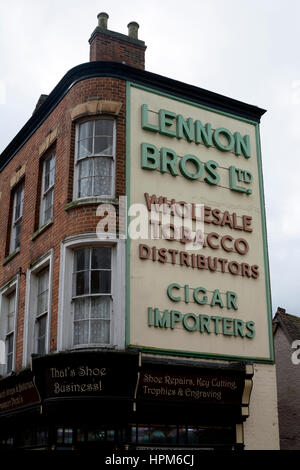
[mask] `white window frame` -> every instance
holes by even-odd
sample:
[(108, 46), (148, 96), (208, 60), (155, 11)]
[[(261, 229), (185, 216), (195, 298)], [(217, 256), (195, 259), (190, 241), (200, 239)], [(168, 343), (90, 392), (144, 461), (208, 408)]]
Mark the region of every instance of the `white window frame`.
[[(40, 227), (44, 226), (52, 220), (53, 220), (54, 193), (55, 176), (56, 156), (56, 151), (54, 150), (43, 160), (42, 165), (42, 183), (41, 192), (40, 215), (40, 219), (39, 223)], [(46, 164), (50, 159), (54, 159), (54, 173), (53, 184), (47, 188), (45, 188), (45, 180)], [(46, 198), (49, 193), (52, 193), (52, 214), (51, 218), (45, 219), (46, 199)]]
[[(87, 119), (81, 122), (76, 124), (75, 137), (75, 147), (74, 170), (73, 197), (73, 200), (80, 200), (100, 198), (109, 198), (113, 199), (115, 197), (116, 173), (116, 119), (110, 116), (101, 116), (94, 119)], [(79, 190), (79, 162), (89, 158), (102, 158), (100, 157), (108, 158), (112, 158), (112, 177), (111, 194), (94, 195), (86, 196), (82, 196), (80, 198), (78, 194)], [(80, 125), (90, 121), (94, 122), (99, 120), (111, 120), (113, 123), (113, 136), (112, 155), (98, 154), (93, 153), (90, 155), (85, 157), (79, 158), (79, 131)], [(96, 137), (93, 135), (93, 139)]]
[[(3, 357), (0, 357), (0, 375), (8, 375), (7, 368), (7, 342), (6, 340), (9, 335), (13, 333), (13, 348), (12, 371), (8, 373), (12, 373), (15, 369), (16, 351), (16, 338), (17, 322), (18, 310), (19, 288), (19, 275), (15, 276), (7, 283), (0, 289), (0, 342), (1, 340), (0, 348), (1, 356), (5, 356), (4, 357), (5, 362), (3, 364)], [(14, 316), (13, 329), (9, 333), (7, 329), (8, 319), (8, 297), (15, 292), (15, 309)]]
[(43, 270), (48, 267), (49, 271), (48, 284), (49, 282), (48, 295), (48, 302), (46, 328), (45, 354), (49, 353), (50, 347), (50, 331), (51, 311), (52, 289), (53, 265), (53, 251), (52, 249), (37, 260), (27, 271), (26, 277), (27, 281), (26, 288), (25, 314), (24, 331), (23, 362), (23, 367), (28, 366), (31, 362), (31, 354), (37, 354), (37, 318), (40, 318), (37, 315), (38, 287), (38, 274)]
[[(73, 270), (72, 274), (73, 278), (73, 292), (72, 296), (73, 312), (74, 317), (73, 320), (73, 341), (75, 337), (75, 322), (77, 323), (81, 322), (88, 321), (89, 327), (88, 338), (90, 341), (91, 332), (91, 326), (92, 320), (100, 320), (100, 318), (93, 318), (91, 315), (91, 302), (92, 298), (106, 297), (110, 299), (110, 313), (109, 318), (101, 320), (103, 321), (109, 321), (109, 339), (111, 338), (112, 330), (111, 326), (113, 311), (112, 281), (112, 271), (113, 251), (113, 247), (109, 245), (105, 246), (85, 246), (74, 249), (73, 256)], [(110, 248), (111, 257), (110, 268), (102, 269), (105, 271), (110, 271), (110, 293), (92, 293), (92, 272), (98, 270), (92, 269), (92, 249)], [(74, 290), (75, 286), (75, 278), (80, 271), (75, 271), (75, 264), (76, 252), (83, 249), (89, 249), (89, 269), (87, 270), (89, 274), (89, 293), (80, 295), (81, 294), (76, 294)], [(87, 300), (89, 305), (89, 315), (85, 319), (75, 320), (75, 302), (82, 300)], [(79, 343), (78, 346), (81, 345), (92, 344), (89, 340), (88, 343)], [(107, 343), (103, 343), (103, 345), (111, 344), (111, 340)], [(94, 343), (97, 344), (102, 344), (100, 343)]]
[[(108, 235), (103, 233), (103, 240), (98, 238), (95, 233), (89, 233), (67, 237), (61, 244), (60, 277), (58, 319), (58, 350), (61, 351), (65, 350), (94, 348), (121, 349), (125, 349), (125, 240), (121, 239), (104, 239)], [(100, 247), (103, 246), (108, 246), (112, 247), (111, 267), (112, 271), (111, 282), (112, 307), (110, 325), (110, 344), (93, 343), (76, 345), (73, 344), (74, 329), (74, 305), (72, 301), (72, 277), (69, 273), (73, 273), (74, 251), (77, 248), (90, 247)]]
[[(10, 248), (10, 253), (12, 253), (17, 250), (20, 246), (20, 238), (17, 246), (15, 246), (16, 242), (16, 226), (20, 223), (22, 227), (22, 223), (23, 210), (24, 200), (24, 182), (23, 182), (16, 188), (15, 189), (13, 195), (13, 205), (12, 210), (11, 227)], [(20, 191), (22, 192), (21, 201), (21, 208), (19, 217), (16, 220), (16, 209), (17, 195)], [(21, 234), (21, 227), (20, 229), (20, 236)]]

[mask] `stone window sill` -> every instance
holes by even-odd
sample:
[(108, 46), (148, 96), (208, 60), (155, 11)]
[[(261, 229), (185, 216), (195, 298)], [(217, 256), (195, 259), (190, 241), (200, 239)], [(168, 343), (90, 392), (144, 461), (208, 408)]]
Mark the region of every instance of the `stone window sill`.
[(66, 205), (64, 209), (67, 211), (80, 206), (98, 204), (102, 204), (104, 203), (117, 205), (118, 203), (118, 198), (112, 197), (88, 197), (90, 198), (85, 198), (71, 201), (67, 204)]
[(52, 219), (42, 226), (37, 230), (35, 231), (31, 237), (32, 242), (33, 241), (42, 233), (49, 227), (53, 224), (53, 219)]
[(11, 253), (3, 260), (2, 265), (4, 266), (12, 260), (16, 255), (20, 253), (20, 248), (19, 246), (16, 250)]

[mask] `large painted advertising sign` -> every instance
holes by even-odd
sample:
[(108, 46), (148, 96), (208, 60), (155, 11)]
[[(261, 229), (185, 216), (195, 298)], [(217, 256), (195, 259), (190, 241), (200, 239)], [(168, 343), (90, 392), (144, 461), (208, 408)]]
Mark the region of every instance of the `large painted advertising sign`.
[(127, 190), (129, 214), (128, 220), (129, 236), (127, 242), (127, 346), (149, 351), (197, 356), (272, 361), (271, 311), (262, 173), (258, 123), (224, 113), (142, 87), (127, 83)]

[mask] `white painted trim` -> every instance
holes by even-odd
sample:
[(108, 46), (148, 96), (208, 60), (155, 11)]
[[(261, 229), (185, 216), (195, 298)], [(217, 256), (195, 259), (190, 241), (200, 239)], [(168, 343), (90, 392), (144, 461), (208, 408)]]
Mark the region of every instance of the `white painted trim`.
[[(116, 141), (117, 137), (116, 128), (116, 119), (108, 115), (103, 115), (92, 118), (94, 119), (87, 119), (79, 123), (76, 123), (75, 132), (75, 152), (74, 156), (73, 189), (73, 201), (87, 200), (88, 198), (93, 199), (97, 197), (108, 198), (115, 198), (116, 184)], [(102, 120), (109, 119), (113, 121), (113, 148), (112, 157), (108, 156), (96, 154), (91, 155), (90, 158), (105, 157), (112, 158), (113, 162), (112, 167), (112, 172), (113, 176), (112, 181), (112, 194), (110, 195), (91, 196), (89, 197), (85, 196), (81, 198), (78, 195), (78, 189), (79, 167), (78, 163), (84, 159), (78, 159), (78, 146), (79, 126), (86, 122), (91, 121)], [(84, 158), (89, 158), (88, 156)]]
[[(14, 335), (13, 352), (13, 356), (12, 371), (16, 370), (15, 369), (16, 359), (16, 341), (17, 337), (18, 317), (19, 290), (19, 286), (20, 278), (19, 274), (17, 274), (6, 283), (0, 290), (0, 326), (3, 320), (2, 315), (5, 313), (5, 318), (7, 312), (2, 311), (3, 307), (3, 297), (8, 295), (13, 292), (15, 292), (15, 305), (14, 326), (14, 330), (13, 328)], [(2, 335), (6, 338), (6, 331), (1, 332), (0, 338), (3, 340)], [(7, 373), (5, 365), (1, 371), (5, 376)], [(6, 345), (5, 347), (5, 356), (6, 354)]]
[(50, 332), (52, 305), (52, 291), (53, 269), (53, 249), (51, 249), (30, 266), (32, 267), (27, 269), (26, 282), (25, 314), (24, 317), (24, 330), (23, 353), (23, 367), (30, 365), (31, 359), (31, 354), (35, 352), (35, 323), (33, 323), (33, 327), (29, 328), (29, 324), (35, 317), (35, 312), (32, 305), (36, 298), (36, 290), (33, 286), (33, 281), (32, 277), (48, 265), (49, 267), (49, 280), (48, 303), (47, 323), (46, 340), (46, 355), (50, 350)]
[(89, 348), (120, 349), (125, 349), (125, 240), (114, 239), (100, 240), (95, 233), (87, 233), (69, 236), (61, 243), (60, 262), (59, 296), (58, 311), (58, 350), (61, 351), (68, 349), (86, 349), (83, 345), (77, 346), (73, 346), (73, 321), (71, 320), (72, 310), (72, 276), (69, 274), (73, 272), (73, 250), (78, 247), (83, 246), (112, 246), (112, 291), (113, 305), (111, 321), (111, 345), (90, 344), (85, 347)]

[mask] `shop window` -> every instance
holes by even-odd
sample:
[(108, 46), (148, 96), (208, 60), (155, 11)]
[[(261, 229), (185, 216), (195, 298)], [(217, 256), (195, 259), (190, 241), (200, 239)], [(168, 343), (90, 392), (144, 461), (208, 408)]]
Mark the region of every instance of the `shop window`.
[(48, 353), (49, 347), (49, 329), (51, 306), (51, 287), (52, 265), (52, 250), (45, 255), (28, 271), (27, 282), (27, 290), (25, 310), (24, 359), (23, 360), (24, 366), (29, 364), (32, 353), (44, 355)]
[(58, 445), (71, 445), (73, 440), (73, 429), (68, 427), (60, 427), (58, 428), (57, 429), (57, 437), (56, 435)]
[(74, 331), (73, 341), (74, 345), (87, 344), (110, 344), (110, 332), (112, 308), (111, 267), (111, 247), (85, 247), (74, 251), (73, 291), (74, 315), (73, 333)]
[(47, 158), (43, 160), (42, 167), (42, 181), (41, 194), (40, 217), (40, 226), (45, 225), (53, 219), (53, 208), (54, 190), (55, 168), (56, 155), (54, 150)]
[(209, 449), (226, 448), (231, 449), (235, 442), (235, 426), (214, 426), (180, 425), (140, 424), (131, 426), (131, 442), (136, 445), (145, 445), (151, 446), (155, 445), (166, 446), (176, 446), (180, 445), (189, 446), (196, 446), (196, 447)]
[(114, 196), (114, 182), (115, 138), (115, 121), (112, 119), (98, 119), (96, 120), (91, 120), (78, 124), (76, 130), (76, 141), (75, 174), (74, 199), (99, 196)]
[(0, 306), (0, 339), (2, 343), (1, 353), (3, 357), (0, 358), (0, 374), (3, 375), (11, 373), (14, 369), (15, 353), (15, 336), (16, 320), (17, 298), (17, 286), (18, 278), (14, 278), (10, 283), (0, 290)]
[(20, 240), (22, 220), (23, 211), (24, 189), (24, 184), (22, 184), (17, 187), (13, 193), (12, 198), (13, 203), (12, 204), (12, 211), (11, 228), (10, 247), (9, 252), (12, 253), (20, 247)]

